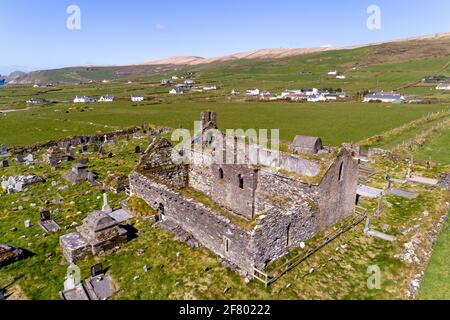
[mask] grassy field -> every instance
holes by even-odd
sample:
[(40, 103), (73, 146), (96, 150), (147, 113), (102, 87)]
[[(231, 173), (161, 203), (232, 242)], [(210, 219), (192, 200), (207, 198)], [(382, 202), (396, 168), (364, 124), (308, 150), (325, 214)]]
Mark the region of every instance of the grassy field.
[(336, 145), (346, 142), (355, 142), (399, 126), (421, 117), (429, 113), (439, 111), (447, 107), (440, 105), (393, 105), (350, 103), (305, 104), (285, 103), (269, 103), (247, 102), (243, 103), (223, 102), (175, 103), (163, 105), (135, 105), (120, 102), (113, 104), (99, 104), (91, 105), (86, 109), (80, 110), (70, 106), (58, 106), (36, 107), (30, 110), (0, 115), (0, 142), (9, 145), (25, 145), (78, 134), (86, 134), (149, 123), (177, 128), (193, 128), (194, 122), (198, 120), (201, 111), (212, 110), (217, 112), (220, 129), (254, 128), (280, 129), (280, 139), (291, 141), (296, 134), (319, 136), (323, 138), (325, 145)]
[(426, 144), (421, 148), (415, 152), (416, 158), (424, 160), (431, 158), (435, 161), (446, 163), (450, 163), (450, 151), (449, 147), (450, 137), (450, 128), (447, 128), (438, 134), (434, 137)]
[(434, 249), (433, 256), (422, 283), (419, 298), (423, 300), (450, 300), (450, 269), (449, 265), (450, 249), (450, 222), (448, 216), (445, 222), (438, 241)]
[[(450, 57), (430, 57), (402, 62), (389, 58), (390, 63), (366, 63), (376, 48), (368, 47), (353, 50), (333, 51), (291, 58), (241, 61), (196, 68), (198, 85), (214, 84), (223, 86), (223, 90), (207, 93), (170, 96), (167, 88), (159, 85), (161, 79), (176, 73), (136, 78), (131, 85), (122, 80), (107, 84), (65, 85), (55, 88), (33, 88), (29, 86), (9, 86), (0, 88), (0, 110), (18, 109), (22, 111), (0, 114), (0, 144), (22, 146), (75, 135), (102, 132), (149, 123), (176, 128), (191, 128), (203, 110), (217, 111), (220, 128), (280, 129), (280, 139), (290, 141), (296, 134), (320, 136), (326, 145), (338, 145), (344, 142), (357, 142), (386, 132), (425, 117), (431, 113), (450, 109), (448, 94), (436, 92), (432, 86), (417, 83), (424, 75), (437, 74), (449, 75), (449, 69), (443, 69)], [(442, 215), (442, 205), (449, 200), (446, 191), (420, 186), (409, 185), (401, 187), (419, 193), (418, 199), (406, 200), (390, 196), (385, 199), (385, 214), (372, 222), (377, 231), (389, 225), (389, 233), (399, 237), (399, 242), (389, 243), (363, 235), (361, 225), (337, 239), (268, 288), (254, 281), (247, 283), (233, 272), (223, 267), (212, 253), (206, 249), (192, 250), (175, 240), (167, 233), (140, 219), (132, 220), (139, 232), (138, 237), (114, 254), (87, 260), (80, 264), (84, 276), (88, 275), (90, 266), (98, 261), (109, 267), (119, 289), (116, 299), (240, 299), (250, 298), (271, 299), (406, 299), (411, 280), (424, 267), (408, 263), (398, 257), (404, 253), (404, 246), (414, 235), (421, 239), (420, 254), (432, 252), (431, 244), (427, 235)], [(10, 168), (0, 168), (0, 176), (34, 172), (46, 178), (46, 183), (29, 187), (23, 194), (0, 194), (0, 241), (28, 249), (34, 253), (33, 257), (1, 269), (0, 287), (10, 285), (18, 298), (39, 299), (58, 299), (58, 292), (62, 287), (67, 266), (59, 247), (59, 235), (73, 231), (72, 222), (80, 223), (91, 211), (99, 209), (102, 190), (85, 184), (74, 186), (67, 185), (60, 176), (69, 164), (56, 171), (44, 165), (31, 169), (13, 162)], [(352, 95), (365, 90), (399, 90), (408, 96), (438, 99), (438, 103), (415, 105), (366, 104), (356, 101), (337, 103), (320, 103), (248, 102), (243, 96), (231, 98), (229, 93), (233, 88), (242, 91), (251, 86), (279, 93), (283, 90), (310, 87), (343, 89)], [(91, 169), (98, 173), (101, 181), (110, 173), (130, 173), (138, 160), (133, 151), (135, 145), (145, 143), (140, 141), (122, 142), (112, 149), (115, 155), (112, 159), (93, 154), (90, 158)], [(448, 297), (436, 289), (449, 290), (442, 280), (448, 273), (448, 221), (426, 275), (421, 298)], [(450, 156), (448, 149), (450, 132), (447, 128), (434, 136), (422, 147), (415, 151), (415, 158), (440, 162), (430, 170), (419, 166), (415, 172), (432, 177), (449, 170)], [(373, 183), (374, 187), (385, 188), (384, 174), (401, 179), (406, 173), (407, 162), (390, 162), (386, 159), (378, 159), (374, 165), (379, 172)], [(391, 148), (430, 128), (443, 119), (434, 119), (403, 130), (378, 143), (378, 147)], [(38, 208), (44, 206), (56, 211), (55, 220), (67, 230), (44, 238), (38, 224)], [(101, 96), (106, 94), (115, 95), (119, 99), (115, 103), (76, 105), (71, 103), (75, 95)], [(383, 273), (382, 290), (368, 290), (367, 285), (367, 267), (378, 265)], [(50, 105), (26, 107), (25, 101), (32, 96), (52, 100)], [(347, 80), (327, 79), (326, 73), (333, 69), (346, 73)], [(131, 93), (143, 93), (147, 100), (140, 105), (128, 101)], [(112, 204), (117, 205), (126, 195), (110, 195)], [(96, 76), (96, 80), (114, 76), (106, 69)], [(32, 227), (26, 230), (23, 223), (27, 218), (33, 221)], [(83, 80), (90, 79), (89, 71), (81, 71)], [(377, 203), (368, 202), (367, 207), (373, 210)], [(402, 232), (412, 228), (412, 234)], [(9, 231), (17, 226), (18, 232)], [(149, 272), (142, 271), (146, 264)]]
[[(421, 194), (417, 199), (407, 200), (394, 197), (387, 197), (383, 216), (373, 219), (373, 227), (379, 230), (386, 224), (390, 226), (389, 233), (398, 237), (399, 241), (390, 243), (364, 235), (360, 225), (337, 239), (284, 276), (269, 288), (254, 280), (247, 283), (235, 273), (223, 267), (212, 253), (206, 249), (191, 250), (184, 243), (176, 242), (170, 234), (141, 219), (132, 219), (133, 226), (139, 230), (138, 237), (114, 253), (86, 260), (79, 264), (83, 277), (88, 277), (90, 265), (100, 262), (109, 269), (119, 290), (113, 299), (406, 299), (411, 277), (418, 272), (418, 266), (404, 262), (399, 257), (404, 252), (404, 245), (414, 235), (422, 239), (421, 248), (428, 252), (427, 232), (441, 216), (441, 205), (449, 199), (445, 192), (427, 187), (408, 185), (408, 189)], [(22, 247), (34, 253), (32, 257), (1, 269), (0, 287), (7, 286), (16, 298), (31, 299), (58, 299), (58, 291), (62, 289), (67, 266), (59, 246), (59, 236), (76, 230), (70, 226), (73, 222), (80, 223), (91, 211), (100, 209), (102, 188), (91, 188), (88, 184), (68, 185), (61, 177), (61, 173), (71, 168), (67, 162), (58, 171), (52, 171), (47, 165), (42, 165), (32, 171), (46, 178), (47, 183), (29, 186), (23, 194), (0, 195), (0, 237), (3, 242)], [(145, 144), (144, 140), (121, 141), (110, 149), (115, 154), (112, 159), (95, 154), (90, 155), (90, 170), (99, 173), (99, 181), (103, 181), (109, 172), (128, 174), (136, 165), (137, 157), (133, 151), (135, 146)], [(383, 158), (376, 161), (376, 168), (380, 173), (375, 177), (374, 186), (380, 187), (385, 184), (384, 172), (399, 178), (406, 173), (407, 163), (391, 163)], [(55, 211), (54, 218), (63, 228), (59, 233), (44, 237), (38, 224), (39, 210), (42, 206)], [(382, 271), (382, 290), (367, 289), (367, 268), (376, 264)], [(12, 175), (31, 171), (25, 166), (14, 163), (11, 167), (0, 169), (0, 175)], [(111, 205), (115, 206), (127, 196), (110, 194)], [(32, 222), (31, 228), (25, 230), (23, 222), (29, 218)], [(376, 202), (366, 202), (365, 206), (371, 211), (375, 208)], [(447, 169), (438, 165), (429, 176)], [(412, 234), (401, 231), (416, 226)], [(307, 248), (314, 245), (314, 239), (307, 243)], [(431, 214), (423, 216), (424, 210), (428, 210)], [(425, 168), (417, 167), (415, 171), (420, 172)], [(18, 228), (16, 232), (11, 231), (12, 226)], [(149, 272), (143, 272), (146, 265)]]

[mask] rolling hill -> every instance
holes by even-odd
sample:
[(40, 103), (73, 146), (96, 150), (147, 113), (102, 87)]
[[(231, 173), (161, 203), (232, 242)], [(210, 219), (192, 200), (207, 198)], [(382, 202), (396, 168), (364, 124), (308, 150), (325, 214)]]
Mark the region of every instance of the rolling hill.
[(450, 56), (450, 33), (442, 33), (433, 35), (362, 46), (344, 47), (332, 47), (301, 49), (265, 49), (239, 53), (227, 56), (208, 58), (189, 56), (173, 57), (156, 61), (142, 62), (134, 65), (124, 66), (94, 66), (74, 67), (52, 70), (47, 70), (24, 73), (18, 72), (11, 75), (8, 80), (13, 84), (54, 83), (74, 83), (107, 80), (124, 80), (152, 76), (162, 76), (188, 70), (214, 70), (218, 68), (251, 65), (255, 62), (264, 64), (269, 62), (277, 66), (281, 63), (287, 64), (297, 61), (300, 57), (304, 61), (308, 61), (328, 52), (346, 51), (360, 53), (361, 49), (365, 53), (353, 60), (351, 64), (334, 65), (334, 67), (353, 67), (395, 63)]

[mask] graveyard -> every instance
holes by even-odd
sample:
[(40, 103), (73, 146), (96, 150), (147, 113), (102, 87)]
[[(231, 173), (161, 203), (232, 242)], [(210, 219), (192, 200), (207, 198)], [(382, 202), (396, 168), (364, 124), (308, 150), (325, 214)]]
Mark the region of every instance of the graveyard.
[[(34, 163), (28, 163), (10, 159), (9, 165), (0, 171), (3, 176), (35, 175), (41, 179), (22, 187), (20, 192), (3, 193), (0, 197), (0, 236), (3, 242), (31, 253), (28, 257), (2, 267), (0, 275), (0, 287), (7, 288), (6, 294), (19, 299), (60, 299), (69, 264), (60, 245), (61, 237), (79, 231), (86, 234), (82, 227), (93, 213), (115, 212), (119, 208), (124, 208), (134, 216), (120, 223), (136, 231), (136, 235), (124, 243), (85, 256), (77, 262), (83, 281), (91, 276), (91, 267), (100, 263), (107, 271), (106, 277), (115, 288), (109, 299), (246, 299), (250, 298), (271, 299), (413, 299), (419, 296), (417, 281), (424, 275), (441, 225), (448, 211), (449, 189), (406, 181), (407, 172), (429, 179), (439, 179), (440, 175), (449, 172), (449, 164), (417, 160), (399, 156), (373, 155), (371, 162), (363, 164), (371, 169), (370, 179), (362, 179), (369, 187), (384, 190), (400, 190), (404, 192), (387, 192), (382, 199), (361, 198), (358, 205), (371, 216), (370, 229), (394, 237), (396, 241), (388, 241), (366, 233), (364, 222), (358, 224), (309, 256), (303, 262), (280, 277), (277, 281), (266, 287), (257, 280), (241, 276), (221, 263), (213, 253), (204, 247), (194, 249), (175, 239), (171, 233), (155, 225), (156, 211), (135, 199), (129, 199), (124, 191), (114, 192), (105, 186), (111, 183), (111, 175), (128, 176), (135, 168), (148, 143), (147, 135), (143, 133), (122, 136), (102, 146), (102, 152), (92, 144), (73, 146), (73, 161), (62, 161), (55, 165), (45, 161), (48, 148), (37, 148), (33, 153)], [(378, 265), (383, 271), (382, 283), (384, 290), (369, 290), (366, 285), (367, 265)], [(74, 181), (64, 179), (64, 174), (72, 171), (73, 166), (79, 167), (80, 159), (85, 169), (95, 173), (97, 183), (93, 185), (88, 180)], [(281, 264), (293, 255), (305, 253), (317, 247), (324, 235), (320, 234), (310, 240), (301, 248), (276, 263)], [(43, 230), (42, 225), (46, 221), (54, 227), (50, 232)], [(339, 229), (337, 224), (328, 232)], [(336, 285), (330, 286), (331, 277)], [(107, 194), (107, 207), (103, 200)], [(388, 174), (392, 181), (385, 180)], [(87, 281), (83, 288), (89, 287)], [(277, 264), (269, 267), (276, 269)]]
[[(109, 70), (81, 70), (84, 80), (75, 84), (64, 70), (42, 72), (58, 85), (49, 87), (15, 84), (0, 87), (0, 295), (7, 299), (40, 300), (127, 300), (262, 299), (291, 300), (314, 299), (449, 299), (448, 264), (450, 181), (450, 94), (435, 90), (435, 84), (421, 81), (424, 76), (437, 73), (449, 74), (448, 54), (431, 54), (408, 46), (407, 42), (393, 53), (375, 46), (329, 51), (275, 59), (251, 59), (165, 71), (161, 74), (139, 74), (102, 80)], [(167, 212), (143, 192), (139, 192), (139, 169), (146, 166), (147, 148), (157, 140), (156, 149), (166, 146), (174, 129), (183, 128), (193, 131), (193, 124), (205, 110), (218, 116), (218, 129), (280, 129), (280, 150), (288, 155), (296, 136), (318, 137), (332, 150), (339, 150), (344, 142), (356, 148), (352, 159), (358, 163), (357, 205), (354, 214), (309, 235), (306, 241), (295, 241), (295, 248), (278, 258), (259, 261), (257, 278), (250, 273), (241, 274), (212, 248), (208, 248), (175, 225), (162, 225), (159, 219)], [(326, 88), (343, 90), (349, 95), (346, 100), (311, 103), (254, 99), (238, 93), (257, 87), (264, 91), (281, 92), (298, 88)], [(217, 224), (232, 222), (242, 235), (258, 231), (257, 218), (244, 219), (190, 186), (169, 195), (207, 212), (214, 211), (222, 215)], [(182, 95), (171, 94), (160, 79), (181, 78), (187, 74), (194, 75), (196, 85), (217, 88), (213, 90), (190, 91)], [(410, 102), (402, 104), (362, 102), (365, 91), (400, 91)], [(162, 161), (148, 170), (174, 178), (180, 168)], [(75, 96), (98, 97), (107, 93), (115, 98), (108, 102), (73, 103)], [(336, 155), (330, 151), (330, 155), (302, 155), (305, 162), (329, 163)], [(381, 290), (368, 284), (372, 266), (381, 270)], [(332, 68), (346, 70), (346, 79), (339, 80), (325, 76)], [(310, 192), (321, 192), (311, 177), (303, 182)], [(286, 200), (284, 195), (271, 194), (266, 197), (275, 205)], [(293, 178), (288, 172), (273, 168), (278, 179)], [(130, 95), (141, 95), (144, 101), (130, 101)], [(226, 203), (233, 205), (243, 199), (230, 197)], [(26, 104), (32, 96), (44, 103)], [(312, 213), (317, 204), (309, 201), (306, 206)], [(158, 185), (159, 192), (167, 191), (165, 185)]]

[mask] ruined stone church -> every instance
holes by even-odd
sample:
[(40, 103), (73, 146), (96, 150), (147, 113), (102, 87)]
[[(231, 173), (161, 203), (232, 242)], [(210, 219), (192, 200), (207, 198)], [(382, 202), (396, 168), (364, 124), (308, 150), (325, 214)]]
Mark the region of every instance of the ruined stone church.
[[(137, 167), (130, 175), (130, 193), (141, 198), (157, 211), (162, 225), (167, 225), (183, 231), (200, 244), (208, 248), (243, 275), (254, 275), (254, 268), (262, 270), (270, 263), (282, 257), (308, 240), (354, 213), (358, 174), (358, 163), (354, 159), (353, 150), (346, 146), (325, 150), (317, 147), (317, 139), (302, 139), (312, 142), (310, 151), (307, 145), (302, 145), (301, 153), (298, 148), (290, 152), (279, 152), (275, 163), (270, 150), (258, 150), (256, 161), (248, 164), (223, 164), (213, 161), (212, 153), (222, 151), (202, 152), (189, 150), (178, 150), (166, 139), (157, 137), (149, 146)], [(202, 113), (202, 132), (217, 128), (216, 114), (212, 112)], [(179, 164), (172, 159), (175, 152), (182, 153), (189, 152), (190, 157), (198, 160)]]

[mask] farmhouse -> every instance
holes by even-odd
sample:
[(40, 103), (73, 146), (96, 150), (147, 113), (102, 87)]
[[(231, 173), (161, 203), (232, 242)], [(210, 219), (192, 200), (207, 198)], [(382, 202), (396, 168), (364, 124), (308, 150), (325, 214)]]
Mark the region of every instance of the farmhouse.
[(172, 80), (168, 79), (164, 79), (162, 80), (161, 81), (161, 86), (171, 85), (173, 82)]
[(88, 103), (97, 102), (97, 99), (88, 97), (86, 96), (76, 96), (73, 102), (76, 103)]
[(174, 88), (168, 92), (170, 93), (168, 94), (176, 95), (180, 95), (184, 94), (184, 90), (180, 87), (176, 87)]
[(370, 102), (375, 101), (375, 102), (396, 103), (402, 103), (406, 100), (405, 99), (401, 94), (392, 92), (381, 92), (377, 93), (373, 93), (369, 94), (364, 97), (364, 102)]
[(260, 90), (256, 88), (250, 88), (252, 89), (248, 89), (246, 92), (247, 95), (250, 96), (259, 96), (260, 94)]
[(438, 85), (437, 84), (436, 90), (450, 90), (450, 83), (443, 83)]
[(201, 89), (204, 91), (211, 91), (218, 90), (218, 87), (216, 86), (206, 86)]
[(26, 101), (27, 104), (32, 104), (47, 103), (48, 101), (48, 100), (41, 98), (31, 98)]
[(134, 102), (140, 102), (144, 101), (144, 96), (139, 94), (135, 94), (131, 95), (131, 101)]
[(320, 94), (316, 95), (311, 95), (307, 97), (307, 101), (310, 102), (322, 102), (327, 100), (327, 99), (324, 95)]
[[(232, 159), (238, 157), (236, 138), (226, 139), (226, 146), (219, 147), (209, 135), (211, 131), (217, 132), (216, 114), (212, 112), (202, 113), (202, 126), (194, 141), (202, 141), (203, 151), (193, 150), (190, 146), (176, 150), (167, 139), (155, 138), (130, 176), (130, 194), (141, 198), (157, 211), (161, 226), (171, 231), (180, 239), (191, 239), (208, 248), (242, 275), (255, 275), (255, 268), (262, 270), (271, 262), (282, 257), (319, 233), (354, 214), (358, 175), (358, 165), (352, 155), (353, 151), (345, 146), (316, 160), (311, 157), (267, 150), (256, 144), (246, 144), (246, 150), (256, 151), (247, 153), (244, 164), (223, 164), (214, 160), (215, 156), (223, 154)], [(306, 143), (297, 139), (300, 147), (305, 146), (305, 151), (319, 152), (321, 144), (318, 138)], [(172, 157), (178, 153), (187, 157), (188, 161), (181, 164)]]
[(114, 102), (115, 98), (116, 97), (109, 95), (105, 95), (107, 96), (101, 96), (99, 100), (99, 102)]

